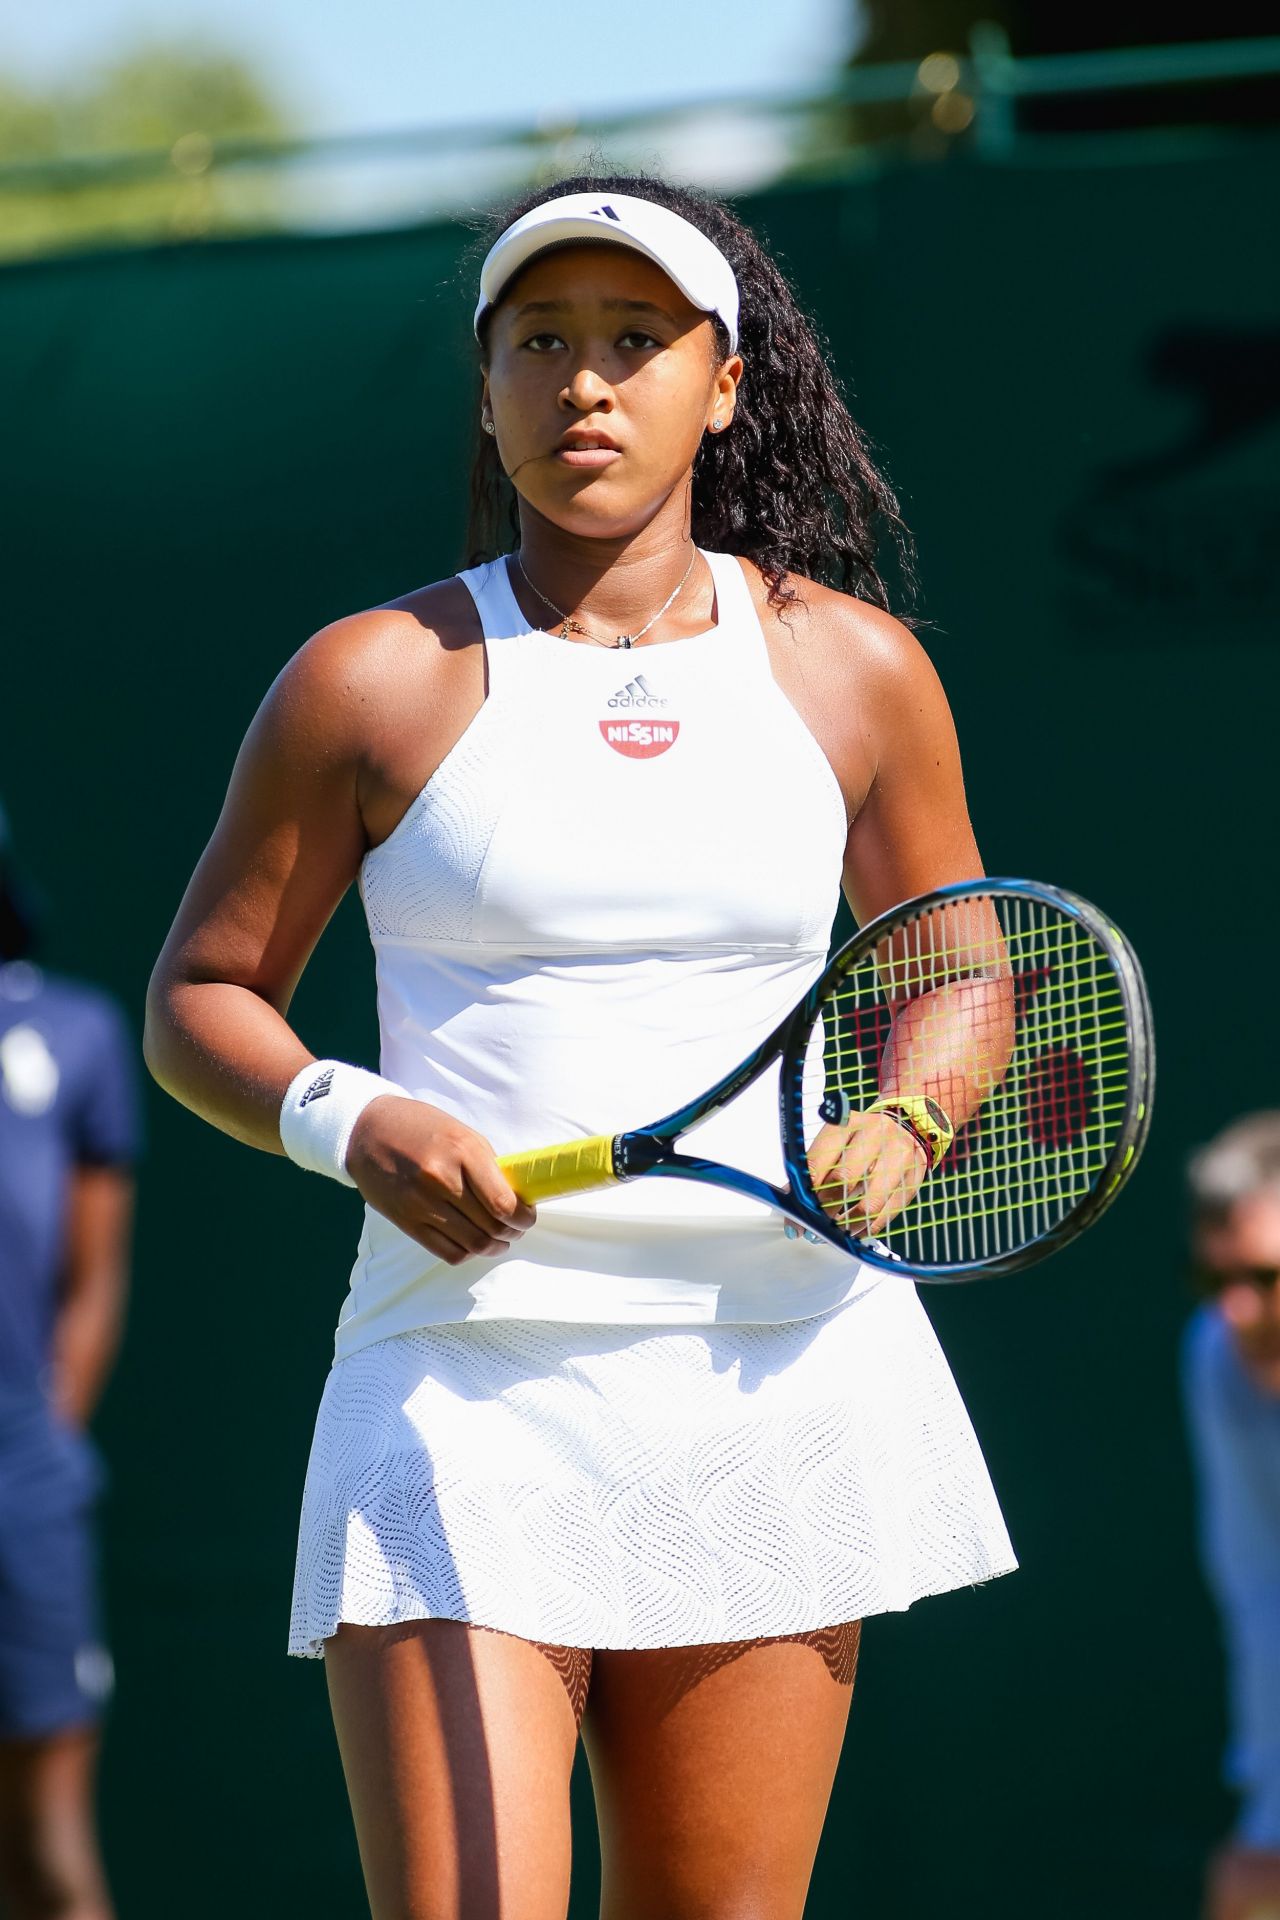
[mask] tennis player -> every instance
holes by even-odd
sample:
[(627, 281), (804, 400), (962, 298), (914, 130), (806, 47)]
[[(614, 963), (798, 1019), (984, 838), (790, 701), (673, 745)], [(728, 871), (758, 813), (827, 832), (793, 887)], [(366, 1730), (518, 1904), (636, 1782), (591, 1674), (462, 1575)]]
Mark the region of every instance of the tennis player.
[[(257, 716), (152, 984), (147, 1055), (160, 1083), (227, 1133), (360, 1190), (367, 1212), (307, 1470), (290, 1650), (324, 1660), (375, 1920), (564, 1916), (570, 1860), (568, 1779), (581, 1723), (598, 1800), (609, 1920), (800, 1915), (847, 1718), (861, 1619), (1010, 1569), (1014, 1559), (973, 1431), (912, 1285), (798, 1236), (757, 1200), (693, 1183), (646, 1181), (526, 1208), (494, 1156), (632, 1125), (698, 1095), (760, 1040), (823, 968), (842, 879), (858, 918), (979, 870), (947, 704), (921, 647), (887, 611), (876, 531), (905, 541), (895, 502), (779, 269), (756, 238), (719, 203), (644, 177), (591, 177), (543, 188), (499, 223), (478, 279), (477, 536), (511, 552), (322, 630), (287, 664)], [(357, 875), (377, 956), (382, 1073), (314, 1057), (286, 1019), (292, 991), (336, 903)], [(908, 1089), (897, 1111), (852, 1116), (850, 1145), (875, 1181), (919, 1182), (932, 1152), (924, 1106)], [(763, 1081), (704, 1127), (706, 1152), (774, 1178), (781, 1172), (775, 1095)]]

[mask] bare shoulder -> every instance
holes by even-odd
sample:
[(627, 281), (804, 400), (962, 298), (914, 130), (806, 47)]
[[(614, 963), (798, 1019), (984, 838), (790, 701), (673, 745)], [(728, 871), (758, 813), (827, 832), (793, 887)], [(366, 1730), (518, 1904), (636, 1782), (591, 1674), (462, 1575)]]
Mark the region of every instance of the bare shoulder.
[(480, 631), (471, 597), (460, 581), (452, 577), (415, 590), (395, 600), (336, 619), (312, 635), (285, 664), (267, 696), (263, 712), (278, 727), (318, 742), (322, 737), (330, 752), (361, 758), (384, 730), (395, 729), (407, 713), (447, 678), (451, 661), (479, 644)]
[(748, 569), (754, 598), (772, 638), (776, 636), (782, 648), (809, 652), (827, 675), (855, 683), (862, 699), (879, 695), (894, 701), (937, 686), (937, 676), (925, 649), (909, 628), (887, 611), (851, 595), (793, 573), (787, 580), (797, 598), (782, 609), (769, 606), (766, 583), (754, 567)]
[(907, 627), (889, 613), (858, 598), (793, 573), (787, 583), (795, 597), (780, 608), (769, 605), (766, 582), (754, 566), (746, 562), (747, 578), (766, 638), (774, 676), (825, 751), (841, 783), (853, 819), (876, 781), (892, 763), (936, 753), (953, 733), (945, 693), (925, 649)]
[(398, 599), (336, 619), (312, 635), (285, 666), (278, 684), (293, 697), (318, 700), (335, 699), (343, 702), (375, 699), (382, 688), (402, 683), (406, 666), (418, 672), (431, 660), (474, 644), (480, 637), (472, 599), (460, 582), (451, 578), (419, 589)]

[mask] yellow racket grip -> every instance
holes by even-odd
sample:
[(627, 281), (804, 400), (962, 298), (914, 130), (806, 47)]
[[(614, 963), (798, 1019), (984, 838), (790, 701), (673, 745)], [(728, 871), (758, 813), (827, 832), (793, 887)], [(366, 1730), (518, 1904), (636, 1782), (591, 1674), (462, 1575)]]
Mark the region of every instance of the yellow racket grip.
[(602, 1135), (499, 1158), (498, 1165), (519, 1197), (528, 1204), (563, 1195), (603, 1188), (616, 1182), (613, 1161), (614, 1135)]

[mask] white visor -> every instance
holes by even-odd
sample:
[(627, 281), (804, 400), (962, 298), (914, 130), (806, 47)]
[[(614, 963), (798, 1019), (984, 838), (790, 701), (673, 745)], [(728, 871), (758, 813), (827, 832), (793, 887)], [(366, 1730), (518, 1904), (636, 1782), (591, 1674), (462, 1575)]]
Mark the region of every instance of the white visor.
[(737, 280), (725, 256), (699, 229), (671, 210), (642, 198), (608, 193), (565, 195), (536, 207), (505, 230), (488, 253), (481, 270), (479, 301), (474, 318), (478, 336), (481, 321), (523, 266), (546, 249), (574, 241), (608, 241), (641, 253), (658, 265), (697, 309), (718, 315), (727, 329), (732, 352), (737, 350), (739, 298)]

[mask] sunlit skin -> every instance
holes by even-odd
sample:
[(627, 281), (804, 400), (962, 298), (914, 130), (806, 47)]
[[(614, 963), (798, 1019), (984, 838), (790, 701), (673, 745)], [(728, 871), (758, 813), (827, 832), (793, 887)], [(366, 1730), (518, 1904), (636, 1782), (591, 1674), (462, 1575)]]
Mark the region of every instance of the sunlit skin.
[[(1012, 975), (1002, 933), (989, 905), (965, 901), (935, 911), (913, 924), (910, 933), (880, 947), (876, 958), (880, 984), (894, 1017), (878, 1073), (881, 1094), (926, 1094), (937, 1102), (957, 1133), (1003, 1078), (1011, 1056), (1015, 1026)], [(930, 1155), (914, 1134), (890, 1120), (901, 1140), (885, 1139), (882, 1115), (854, 1113), (844, 1125), (822, 1124), (808, 1145), (808, 1167), (817, 1197), (827, 1212), (852, 1231), (879, 1236), (909, 1204), (930, 1172)]]
[[(1223, 1222), (1202, 1227), (1197, 1235), (1196, 1254), (1203, 1265), (1222, 1277), (1223, 1285), (1216, 1297), (1218, 1310), (1228, 1324), (1239, 1356), (1254, 1383), (1266, 1393), (1280, 1397), (1280, 1196), (1265, 1189), (1242, 1199), (1232, 1207)], [(1278, 1276), (1268, 1284), (1257, 1277), (1266, 1274)]]
[[(367, 851), (389, 837), (485, 702), (484, 639), (467, 589), (451, 577), (325, 627), (290, 660), (265, 698), (239, 754), (221, 817), (196, 870), (152, 979), (145, 1046), (154, 1076), (181, 1101), (235, 1138), (280, 1154), (279, 1111), (287, 1084), (314, 1057), (286, 1018), (298, 977)], [(519, 498), (523, 562), (540, 589), (604, 640), (641, 629), (678, 583), (690, 559), (691, 461), (717, 417), (728, 434), (749, 364), (718, 357), (713, 326), (644, 258), (601, 245), (548, 253), (519, 277), (493, 315), (483, 400)], [(376, 1920), (455, 1920), (462, 1911), (564, 1920), (569, 1855), (568, 1786), (575, 1737), (564, 1688), (546, 1657), (527, 1642), (440, 1620), (387, 1629), (343, 1625), (325, 1649), (331, 1699)], [(800, 1920), (852, 1692), (810, 1645), (764, 1641), (704, 1677), (687, 1649), (597, 1652), (584, 1727), (601, 1804), (605, 1920), (736, 1920), (748, 1913)], [(844, 888), (861, 922), (909, 897), (980, 873), (948, 704), (929, 660), (911, 634), (887, 613), (802, 578), (785, 618), (771, 605), (758, 569), (743, 562), (776, 681), (827, 759), (847, 810)], [(503, 1179), (484, 1136), (426, 1103), (386, 1095), (363, 1110), (346, 1162), (364, 1200), (448, 1265), (507, 1250), (534, 1220)], [(697, 560), (685, 588), (638, 645), (660, 646), (717, 624), (710, 569)], [(920, 1147), (890, 1118), (865, 1119), (865, 1169), (892, 1187), (923, 1176)], [(567, 428), (608, 434), (614, 458), (573, 460), (560, 447)], [(513, 591), (532, 626), (559, 625), (513, 571)], [(555, 310), (519, 317), (534, 298)]]
[[(515, 282), (490, 321), (481, 414), (493, 423), (498, 454), (520, 497), (521, 559), (530, 577), (560, 608), (577, 611), (589, 630), (608, 636), (640, 626), (678, 584), (690, 557), (689, 514), (692, 464), (705, 433), (730, 429), (743, 360), (735, 354), (721, 362), (714, 326), (648, 258), (616, 246), (584, 245), (559, 249), (532, 263)], [(674, 638), (684, 619), (691, 634), (706, 624), (709, 576), (701, 566), (674, 611)], [(537, 625), (551, 618), (545, 606), (532, 602)]]

